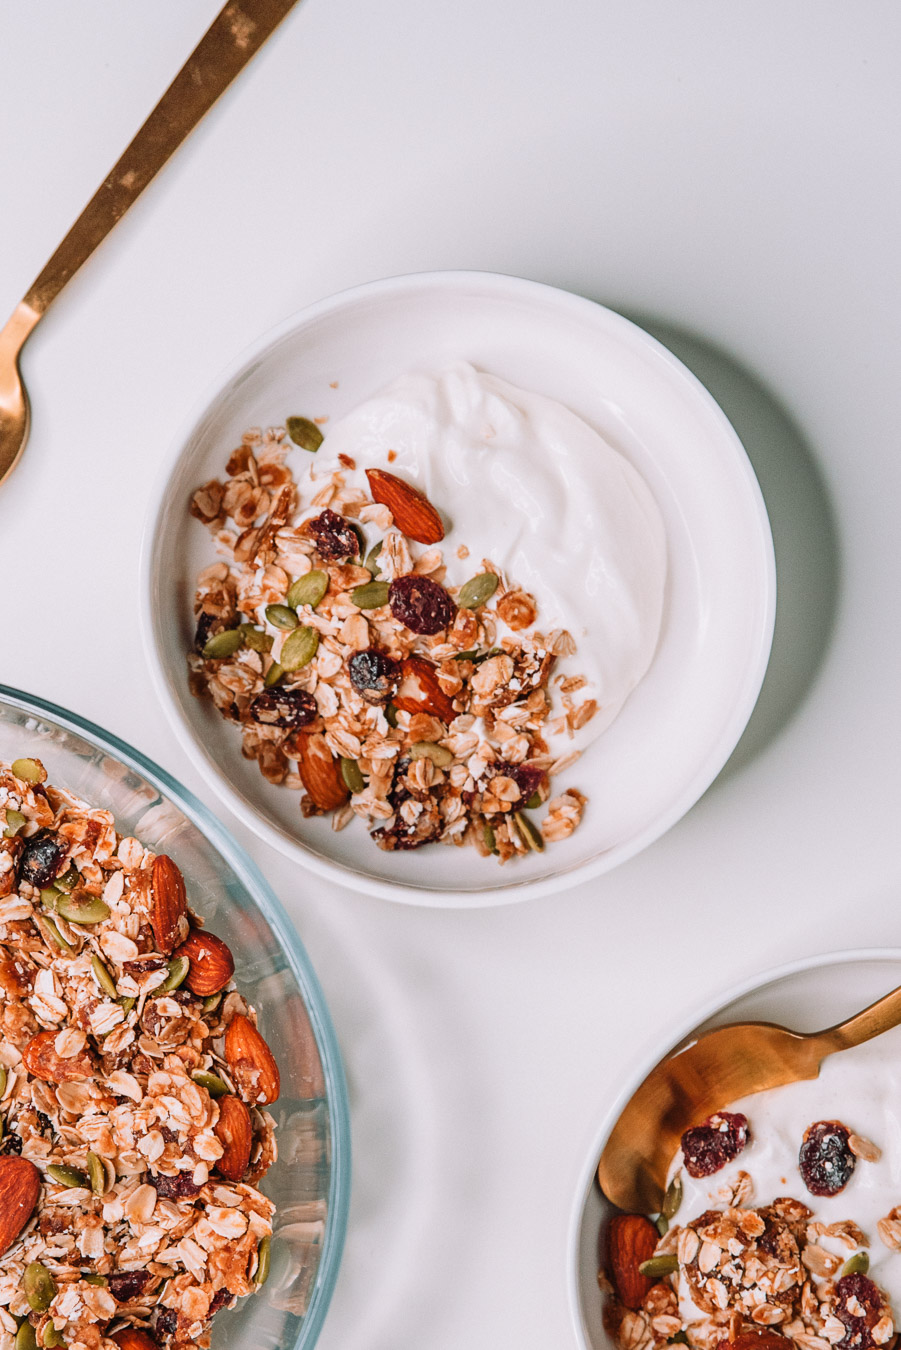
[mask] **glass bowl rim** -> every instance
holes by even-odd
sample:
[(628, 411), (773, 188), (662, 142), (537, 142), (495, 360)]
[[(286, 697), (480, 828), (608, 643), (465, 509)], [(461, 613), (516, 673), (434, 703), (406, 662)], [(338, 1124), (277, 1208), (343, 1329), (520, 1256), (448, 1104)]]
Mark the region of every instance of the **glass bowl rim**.
[(297, 931), (257, 865), (204, 803), (160, 766), (126, 742), (83, 717), (42, 698), (0, 683), (0, 702), (43, 717), (113, 756), (148, 780), (162, 794), (173, 801), (227, 863), (259, 909), (279, 943), (304, 998), (319, 1051), (328, 1092), (331, 1151), (326, 1230), (310, 1304), (301, 1322), (295, 1347), (316, 1344), (337, 1280), (346, 1235), (350, 1197), (351, 1147), (348, 1089), (337, 1037), (320, 983)]

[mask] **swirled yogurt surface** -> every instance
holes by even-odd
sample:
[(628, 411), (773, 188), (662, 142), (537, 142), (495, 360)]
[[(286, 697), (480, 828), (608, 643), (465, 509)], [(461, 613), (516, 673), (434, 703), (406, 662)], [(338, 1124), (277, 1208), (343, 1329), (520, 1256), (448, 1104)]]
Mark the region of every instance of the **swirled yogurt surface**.
[[(800, 1201), (812, 1211), (811, 1223), (830, 1225), (852, 1219), (868, 1238), (869, 1277), (888, 1294), (897, 1317), (901, 1315), (901, 1250), (886, 1244), (879, 1225), (901, 1201), (901, 1098), (897, 1065), (901, 1062), (901, 1027), (859, 1047), (832, 1055), (823, 1062), (818, 1079), (801, 1081), (744, 1098), (727, 1108), (747, 1116), (751, 1140), (733, 1162), (706, 1178), (693, 1179), (684, 1167), (681, 1150), (671, 1165), (670, 1178), (679, 1173), (684, 1194), (675, 1223), (684, 1224), (710, 1209), (723, 1207), (723, 1195), (735, 1186), (742, 1171), (751, 1177), (752, 1192), (744, 1203), (760, 1208), (785, 1195)], [(818, 1121), (838, 1121), (881, 1151), (876, 1161), (858, 1158), (849, 1181), (836, 1195), (823, 1197), (809, 1193), (799, 1170), (799, 1152), (806, 1128)], [(825, 1234), (816, 1241), (843, 1262), (851, 1255), (847, 1245)], [(690, 1300), (684, 1279), (680, 1281), (681, 1313), (687, 1322), (703, 1316)]]
[(513, 583), (537, 598), (540, 630), (568, 629), (579, 646), (571, 667), (587, 679), (600, 708), (579, 739), (593, 739), (611, 723), (652, 662), (660, 632), (667, 569), (665, 531), (661, 513), (644, 478), (601, 435), (559, 402), (515, 387), (462, 361), (440, 371), (406, 374), (330, 427), (312, 470), (340, 468), (339, 454), (353, 459), (361, 482), (366, 468), (385, 468), (419, 487), (441, 513), (447, 533), (442, 543), (449, 584), (458, 586), (481, 569), (481, 559), (490, 559)]

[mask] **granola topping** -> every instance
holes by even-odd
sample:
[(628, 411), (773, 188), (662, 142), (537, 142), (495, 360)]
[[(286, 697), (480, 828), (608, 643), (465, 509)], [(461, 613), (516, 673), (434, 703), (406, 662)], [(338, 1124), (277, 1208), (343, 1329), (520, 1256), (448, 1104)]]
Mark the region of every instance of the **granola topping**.
[[(256, 1015), (233, 985), (229, 950), (191, 915), (182, 876), (173, 860), (150, 852), (136, 839), (117, 834), (113, 816), (30, 774), (24, 779), (0, 762), (0, 836), (14, 826), (22, 848), (5, 852), (0, 920), (0, 1101), (3, 1126), (0, 1187), (0, 1226), (8, 1243), (0, 1255), (0, 1348), (29, 1343), (20, 1325), (29, 1321), (37, 1344), (104, 1350), (114, 1343), (208, 1347), (212, 1315), (258, 1287), (272, 1229), (273, 1206), (257, 1186), (276, 1155), (272, 1117), (264, 1108), (277, 1094), (278, 1075), (271, 1053), (254, 1025)], [(215, 959), (221, 995), (209, 1000), (192, 991), (210, 985), (210, 952)], [(229, 1058), (227, 1043), (237, 1018), (241, 1049)], [(191, 979), (192, 953), (201, 949), (206, 961)]]

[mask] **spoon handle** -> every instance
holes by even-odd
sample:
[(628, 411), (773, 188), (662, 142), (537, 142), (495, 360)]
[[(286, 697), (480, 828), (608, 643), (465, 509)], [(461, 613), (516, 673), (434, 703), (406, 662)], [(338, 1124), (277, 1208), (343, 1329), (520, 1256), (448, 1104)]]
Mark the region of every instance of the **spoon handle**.
[(54, 298), (115, 225), (181, 143), (291, 9), (297, 0), (231, 0), (225, 5), (97, 192), (77, 219), (24, 298), (23, 303), (38, 321)]
[(894, 1027), (901, 1024), (901, 986), (889, 993), (850, 1019), (821, 1033), (819, 1038), (823, 1042), (825, 1054), (857, 1046)]

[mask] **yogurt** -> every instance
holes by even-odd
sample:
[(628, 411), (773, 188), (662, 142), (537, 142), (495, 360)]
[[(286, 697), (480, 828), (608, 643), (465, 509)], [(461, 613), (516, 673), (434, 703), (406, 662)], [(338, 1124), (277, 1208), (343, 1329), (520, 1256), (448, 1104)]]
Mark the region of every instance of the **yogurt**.
[[(681, 1150), (673, 1162), (669, 1177), (680, 1174), (684, 1197), (674, 1223), (687, 1223), (708, 1209), (724, 1207), (720, 1191), (733, 1185), (742, 1171), (749, 1174), (754, 1185), (750, 1199), (744, 1203), (758, 1209), (783, 1196), (798, 1199), (812, 1211), (811, 1222), (832, 1223), (852, 1219), (869, 1238), (870, 1278), (886, 1292), (897, 1314), (901, 1314), (901, 1252), (890, 1250), (879, 1236), (876, 1224), (901, 1202), (901, 1087), (897, 1066), (901, 1061), (901, 1027), (859, 1047), (827, 1057), (817, 1079), (797, 1082), (744, 1098), (727, 1107), (748, 1117), (751, 1140), (735, 1160), (711, 1176), (699, 1179), (690, 1177), (682, 1164)], [(804, 1132), (812, 1123), (825, 1120), (839, 1120), (852, 1132), (874, 1143), (882, 1152), (878, 1161), (871, 1162), (858, 1158), (849, 1182), (836, 1196), (816, 1197), (806, 1189), (797, 1163)], [(683, 1278), (680, 1303), (686, 1321), (705, 1316), (690, 1302)], [(822, 1236), (817, 1243), (845, 1260), (851, 1252), (837, 1240)]]
[(537, 630), (568, 629), (579, 647), (571, 669), (588, 679), (586, 694), (598, 700), (599, 710), (585, 728), (584, 739), (592, 739), (609, 726), (652, 662), (660, 634), (667, 569), (665, 529), (660, 511), (642, 475), (596, 431), (561, 404), (458, 362), (441, 371), (408, 373), (331, 426), (311, 469), (316, 475), (342, 467), (338, 455), (351, 456), (358, 470), (345, 474), (346, 482), (366, 488), (365, 468), (386, 469), (418, 486), (442, 514), (447, 534), (442, 542), (448, 585), (459, 585), (481, 570), (483, 557), (501, 569), (511, 584), (534, 595), (538, 605)]

